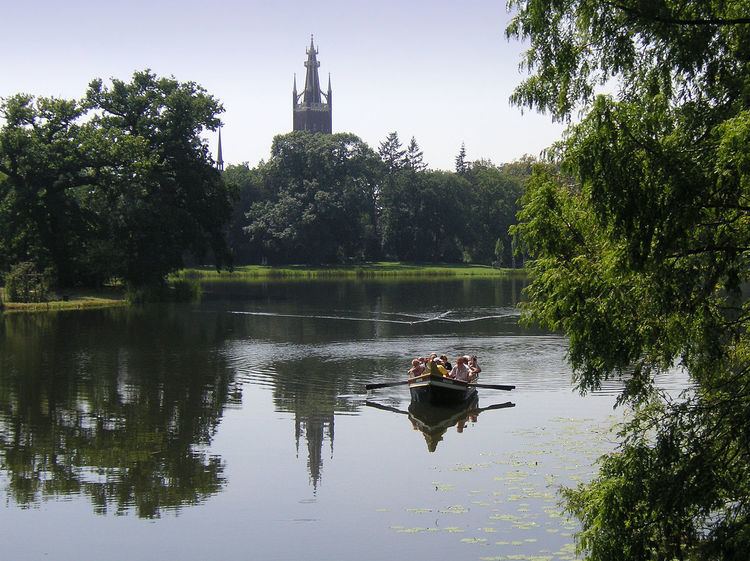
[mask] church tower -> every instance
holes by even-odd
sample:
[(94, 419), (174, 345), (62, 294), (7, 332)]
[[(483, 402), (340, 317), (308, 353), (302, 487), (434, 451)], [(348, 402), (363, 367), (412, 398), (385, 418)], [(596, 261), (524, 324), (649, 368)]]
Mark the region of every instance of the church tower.
[(293, 92), (293, 131), (300, 131), (321, 132), (330, 134), (332, 130), (332, 95), (331, 84), (329, 75), (327, 95), (321, 91), (318, 69), (320, 64), (317, 58), (318, 51), (315, 46), (311, 35), (311, 43), (306, 52), (308, 57), (305, 63), (306, 70), (305, 87), (304, 91), (298, 95), (295, 74)]

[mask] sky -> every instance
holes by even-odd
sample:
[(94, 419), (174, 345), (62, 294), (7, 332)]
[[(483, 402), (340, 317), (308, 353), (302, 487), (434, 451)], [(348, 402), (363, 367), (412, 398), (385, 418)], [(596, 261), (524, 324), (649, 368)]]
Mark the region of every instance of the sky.
[[(525, 45), (505, 38), (504, 29), (509, 19), (504, 0), (319, 0), (315, 3), (298, 0), (257, 1), (135, 0), (9, 1), (3, 8), (4, 27), (0, 36), (0, 98), (21, 92), (39, 96), (81, 98), (92, 78), (129, 80), (133, 72), (149, 68), (158, 75), (198, 83), (224, 104), (222, 144), (225, 164), (248, 163), (252, 166), (269, 157), (272, 137), (292, 130), (292, 79), (296, 72), (300, 91), (304, 88), (306, 49), (313, 34), (319, 53), (321, 83), (325, 89), (330, 72), (333, 92), (333, 132), (353, 132), (375, 149), (394, 130), (405, 146), (414, 135), (431, 169), (451, 169), (463, 142), (470, 160), (485, 158), (499, 164), (530, 154), (535, 156), (560, 137), (563, 128), (548, 116), (509, 105), (508, 97), (525, 76), (517, 68)], [(215, 153), (216, 133), (209, 133), (205, 138)]]

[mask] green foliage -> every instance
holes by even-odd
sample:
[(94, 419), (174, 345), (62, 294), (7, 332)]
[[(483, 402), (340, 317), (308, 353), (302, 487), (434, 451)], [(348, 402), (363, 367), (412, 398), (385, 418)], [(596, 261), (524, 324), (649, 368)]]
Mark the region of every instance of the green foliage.
[[(750, 163), (747, 148), (750, 137), (750, 22), (745, 1), (667, 1), (528, 0), (508, 2), (518, 10), (507, 33), (530, 41), (523, 65), (534, 73), (513, 93), (514, 102), (548, 111), (557, 119), (569, 119), (576, 107), (586, 109), (581, 120), (551, 152), (552, 164), (536, 167), (525, 194), (515, 235), (534, 259), (524, 318), (568, 334), (575, 382), (582, 392), (597, 389), (605, 380), (618, 379), (624, 383), (619, 403), (633, 405), (634, 421), (624, 427), (619, 451), (602, 459), (599, 478), (566, 494), (569, 509), (583, 522), (578, 544), (589, 559), (745, 559), (750, 543), (750, 355), (748, 282), (750, 249)], [(678, 365), (688, 371), (695, 387), (673, 400), (654, 389), (658, 375)], [(615, 77), (620, 85), (616, 98), (595, 95), (598, 85)]]
[(405, 166), (412, 170), (419, 172), (426, 170), (428, 166), (424, 161), (424, 155), (417, 142), (415, 137), (412, 137), (405, 153)]
[(455, 170), (457, 174), (462, 175), (466, 174), (469, 168), (469, 162), (467, 161), (465, 143), (462, 142), (459, 152), (455, 159)]
[(408, 170), (397, 174), (383, 185), (379, 201), (382, 206), (381, 227), (384, 251), (400, 260), (411, 261), (436, 261), (457, 262), (461, 261), (463, 241), (468, 237), (468, 202), (466, 196), (470, 189), (468, 181), (451, 173), (439, 171), (430, 171), (419, 173)]
[(30, 260), (40, 269), (53, 268), (62, 286), (99, 285), (116, 276), (135, 286), (160, 283), (169, 272), (182, 267), (185, 254), (197, 256), (210, 252), (218, 265), (226, 263), (228, 256), (223, 229), (230, 215), (230, 198), (199, 134), (217, 127), (221, 105), (196, 84), (158, 77), (147, 71), (135, 73), (129, 83), (114, 79), (109, 87), (100, 80), (93, 80), (83, 101), (37, 98), (20, 94), (4, 100), (0, 106), (4, 123), (0, 130), (0, 270), (7, 270), (11, 264)]
[(52, 278), (49, 270), (42, 273), (38, 271), (33, 263), (29, 262), (24, 262), (15, 265), (4, 277), (5, 291), (5, 297), (8, 302), (28, 303), (35, 302), (43, 302), (49, 299)]
[(380, 172), (380, 162), (374, 152), (355, 135), (344, 133), (329, 135), (301, 132), (276, 136), (272, 146), (271, 159), (259, 169), (265, 197), (251, 205), (247, 216), (249, 224), (246, 228), (251, 243), (261, 248), (264, 255), (270, 262), (332, 263), (363, 260), (374, 255), (371, 247), (378, 245), (375, 231), (377, 184)]
[[(372, 261), (382, 257), (415, 262), (474, 262), (515, 266), (508, 229), (515, 222), (516, 202), (530, 173), (531, 158), (498, 167), (487, 161), (467, 163), (464, 174), (428, 170), (416, 140), (412, 138), (407, 150), (402, 149), (395, 131), (381, 144), (379, 157), (356, 136), (349, 134), (328, 135), (295, 133), (275, 137), (270, 161), (251, 170), (246, 164), (228, 167), (223, 176), (236, 203), (228, 234), (233, 252), (239, 263), (295, 263), (322, 264)], [(497, 240), (501, 240), (502, 254), (494, 254)]]
[[(393, 173), (405, 167), (409, 161), (407, 158), (407, 151), (403, 149), (397, 131), (390, 132), (386, 139), (380, 143), (378, 153), (385, 166), (388, 173)], [(414, 153), (411, 157), (415, 157)], [(416, 145), (416, 141), (413, 143)]]

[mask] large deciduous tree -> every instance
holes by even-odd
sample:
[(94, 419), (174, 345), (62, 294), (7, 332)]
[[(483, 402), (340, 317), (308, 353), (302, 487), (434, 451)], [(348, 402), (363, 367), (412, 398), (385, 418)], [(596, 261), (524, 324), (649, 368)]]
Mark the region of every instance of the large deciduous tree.
[(99, 79), (91, 82), (86, 100), (98, 112), (93, 122), (107, 135), (136, 141), (139, 149), (127, 168), (130, 174), (111, 178), (105, 197), (110, 210), (110, 218), (107, 225), (111, 239), (115, 239), (124, 263), (119, 275), (136, 284), (151, 284), (161, 281), (169, 272), (182, 268), (186, 254), (202, 257), (210, 251), (218, 266), (228, 263), (228, 253), (224, 236), (224, 227), (231, 214), (231, 202), (221, 176), (214, 167), (206, 144), (200, 135), (204, 130), (213, 130), (220, 124), (217, 116), (222, 110), (220, 103), (194, 82), (179, 82), (172, 78), (158, 78), (150, 72), (137, 72), (129, 84), (115, 79), (108, 88)]
[(39, 269), (52, 269), (61, 286), (96, 284), (115, 276), (134, 286), (161, 283), (169, 272), (182, 267), (185, 254), (200, 256), (210, 251), (219, 266), (228, 260), (223, 231), (231, 210), (229, 195), (199, 134), (217, 127), (220, 103), (193, 82), (183, 83), (145, 71), (135, 73), (130, 83), (114, 79), (109, 87), (100, 80), (93, 80), (83, 101), (64, 100), (17, 95), (3, 101), (0, 110), (5, 122), (0, 129), (0, 271), (22, 261), (33, 261)]
[[(513, 102), (550, 112), (555, 119), (567, 120), (581, 109), (582, 116), (552, 153), (555, 165), (537, 169), (526, 192), (517, 233), (534, 258), (525, 318), (565, 332), (571, 341), (569, 355), (578, 389), (585, 392), (612, 378), (625, 381), (620, 401), (634, 408), (633, 420), (623, 427), (621, 447), (601, 460), (598, 478), (566, 493), (568, 507), (583, 523), (577, 542), (589, 560), (745, 559), (750, 548), (750, 352), (748, 287), (750, 268), (750, 8), (745, 0), (511, 0), (508, 5), (516, 11), (507, 33), (530, 42), (522, 63), (532, 74), (514, 93)], [(667, 368), (684, 367), (693, 383), (677, 400), (662, 394), (654, 382)], [(612, 97), (596, 94), (602, 85), (617, 91)]]
[(377, 187), (382, 165), (374, 152), (355, 135), (347, 133), (328, 135), (304, 132), (295, 132), (274, 137), (269, 161), (261, 166), (260, 172), (266, 195), (264, 199), (253, 204), (247, 214), (248, 224), (246, 228), (252, 243), (261, 247), (265, 257), (271, 262), (330, 263), (357, 261), (374, 257), (377, 250), (376, 219)]

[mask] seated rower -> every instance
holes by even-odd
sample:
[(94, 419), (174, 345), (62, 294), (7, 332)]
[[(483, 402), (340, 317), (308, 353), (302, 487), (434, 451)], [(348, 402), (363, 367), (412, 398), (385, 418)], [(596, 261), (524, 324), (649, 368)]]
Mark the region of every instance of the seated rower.
[(419, 376), (424, 373), (426, 369), (425, 364), (418, 359), (413, 359), (411, 365), (412, 363), (412, 368), (408, 372), (409, 377), (413, 378), (414, 377)]
[(449, 377), (460, 381), (469, 382), (473, 380), (476, 376), (472, 375), (472, 373), (468, 365), (467, 366), (468, 361), (465, 356), (459, 356), (456, 361), (456, 365), (450, 372)]

